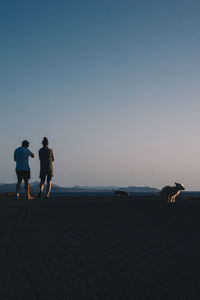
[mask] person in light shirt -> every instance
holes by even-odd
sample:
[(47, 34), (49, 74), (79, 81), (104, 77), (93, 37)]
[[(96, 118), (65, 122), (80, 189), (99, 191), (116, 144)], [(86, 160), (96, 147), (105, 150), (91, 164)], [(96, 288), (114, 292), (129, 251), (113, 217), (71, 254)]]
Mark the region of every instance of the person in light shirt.
[(14, 152), (14, 161), (16, 161), (16, 170), (15, 168), (17, 176), (16, 193), (17, 200), (19, 197), (20, 188), (22, 180), (24, 180), (25, 188), (26, 192), (26, 196), (28, 200), (34, 199), (33, 198), (29, 192), (29, 182), (30, 176), (29, 157), (30, 157), (34, 158), (34, 154), (28, 149), (29, 145), (29, 142), (26, 140), (25, 139), (22, 143), (21, 147), (17, 148)]

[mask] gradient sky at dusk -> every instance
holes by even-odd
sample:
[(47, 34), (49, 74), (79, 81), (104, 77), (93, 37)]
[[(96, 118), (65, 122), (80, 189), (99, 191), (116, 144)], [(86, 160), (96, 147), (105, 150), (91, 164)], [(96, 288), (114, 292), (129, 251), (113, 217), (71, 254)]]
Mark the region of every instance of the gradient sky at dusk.
[(30, 140), (30, 148), (36, 155), (36, 159), (31, 159), (32, 181), (38, 180), (39, 168), (38, 152), (43, 136), (47, 136), (55, 154), (55, 170), (54, 183), (64, 186), (81, 185), (115, 185), (126, 186), (130, 185), (141, 186), (147, 185), (160, 188), (165, 185), (180, 181), (190, 190), (200, 190), (200, 58), (200, 2), (191, 0), (156, 0), (97, 0), (56, 0), (1, 0), (0, 5), (0, 29), (1, 33), (0, 48), (0, 91), (1, 99), (0, 122), (1, 133), (0, 182), (8, 183), (16, 181), (13, 157), (14, 149), (20, 145), (23, 139)]

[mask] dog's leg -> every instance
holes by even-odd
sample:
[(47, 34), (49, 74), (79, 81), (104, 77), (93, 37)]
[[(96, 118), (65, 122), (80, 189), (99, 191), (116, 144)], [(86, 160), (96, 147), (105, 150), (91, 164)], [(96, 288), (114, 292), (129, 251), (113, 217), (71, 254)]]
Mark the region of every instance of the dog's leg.
[(175, 202), (176, 195), (172, 196), (172, 203), (176, 203)]

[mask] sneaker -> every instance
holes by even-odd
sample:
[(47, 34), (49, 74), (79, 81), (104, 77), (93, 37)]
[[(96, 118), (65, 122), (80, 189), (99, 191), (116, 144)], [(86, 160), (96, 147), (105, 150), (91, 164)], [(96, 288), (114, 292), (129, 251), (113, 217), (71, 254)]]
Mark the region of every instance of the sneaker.
[(27, 198), (27, 200), (33, 200), (35, 198), (30, 195), (28, 195)]

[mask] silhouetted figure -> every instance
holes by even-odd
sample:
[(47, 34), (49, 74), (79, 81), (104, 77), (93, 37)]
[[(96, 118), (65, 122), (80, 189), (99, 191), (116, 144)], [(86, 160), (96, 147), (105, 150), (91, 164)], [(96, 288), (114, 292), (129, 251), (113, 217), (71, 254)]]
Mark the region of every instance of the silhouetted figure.
[(114, 196), (118, 196), (117, 197), (121, 196), (125, 196), (129, 197), (130, 195), (130, 193), (126, 191), (119, 190), (115, 190), (117, 191), (114, 191)]
[(53, 150), (48, 147), (49, 142), (47, 137), (44, 137), (42, 142), (43, 146), (39, 151), (40, 167), (40, 180), (41, 178), (40, 187), (40, 191), (38, 195), (40, 197), (41, 197), (44, 186), (44, 184), (47, 177), (46, 197), (46, 199), (48, 199), (50, 194), (51, 188), (51, 180), (53, 176), (53, 165), (54, 157)]
[(22, 142), (22, 146), (16, 149), (14, 153), (14, 159), (16, 162), (16, 172), (18, 180), (17, 182), (16, 189), (16, 196), (18, 200), (19, 198), (19, 193), (22, 180), (23, 179), (24, 181), (27, 199), (29, 199), (30, 200), (34, 198), (30, 195), (29, 190), (29, 185), (30, 173), (29, 160), (29, 156), (33, 158), (34, 158), (34, 154), (28, 149), (29, 145), (29, 143), (26, 139)]
[(161, 193), (161, 197), (166, 201), (169, 203), (175, 203), (175, 198), (179, 195), (182, 190), (185, 190), (185, 188), (183, 184), (179, 183), (175, 183), (175, 186), (167, 186), (163, 187), (160, 193)]

